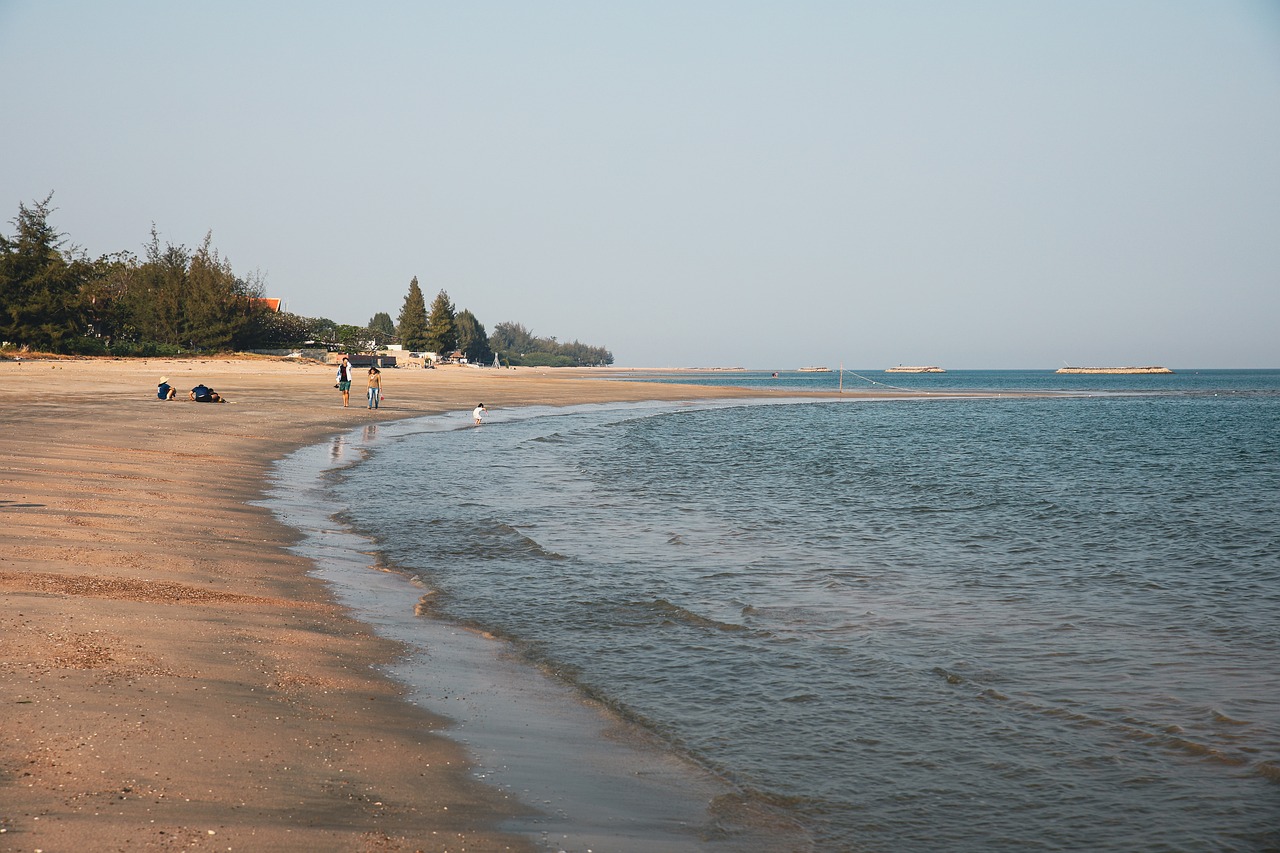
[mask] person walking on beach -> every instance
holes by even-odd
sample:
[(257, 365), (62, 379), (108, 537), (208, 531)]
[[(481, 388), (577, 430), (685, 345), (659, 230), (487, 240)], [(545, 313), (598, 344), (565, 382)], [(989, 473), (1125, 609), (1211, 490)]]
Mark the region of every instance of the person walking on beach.
[(381, 376), (378, 367), (370, 366), (368, 373), (368, 409), (375, 409), (379, 408), (381, 396)]
[(485, 406), (481, 401), (475, 408), (472, 413), (475, 425), (481, 425), (487, 412)]
[(337, 383), (336, 387), (341, 391), (344, 407), (348, 407), (351, 383), (351, 366), (348, 358), (343, 357), (337, 372)]

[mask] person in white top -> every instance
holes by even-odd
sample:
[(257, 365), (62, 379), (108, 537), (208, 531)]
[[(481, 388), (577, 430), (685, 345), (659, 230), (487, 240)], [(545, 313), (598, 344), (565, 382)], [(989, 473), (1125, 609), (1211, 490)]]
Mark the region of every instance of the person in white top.
[(351, 371), (351, 366), (348, 358), (343, 357), (337, 372), (337, 384), (334, 386), (341, 391), (344, 407), (348, 407), (349, 403), (349, 396), (352, 376)]
[(479, 425), (482, 424), (484, 417), (488, 412), (483, 403), (479, 403), (472, 412), (475, 425)]

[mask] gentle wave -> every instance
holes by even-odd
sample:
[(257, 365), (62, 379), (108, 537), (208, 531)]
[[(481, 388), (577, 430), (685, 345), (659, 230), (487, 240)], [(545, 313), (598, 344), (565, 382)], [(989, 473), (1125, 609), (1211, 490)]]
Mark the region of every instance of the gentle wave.
[[(435, 560), (456, 560), (519, 559), (564, 560), (565, 556), (543, 546), (516, 527), (498, 520), (482, 519), (455, 521), (437, 519), (407, 522), (400, 534), (432, 543), (432, 551)], [(463, 510), (477, 508), (482, 505), (462, 502), (457, 505)]]
[[(974, 685), (979, 691), (974, 698), (999, 702), (1002, 707), (1086, 727), (1105, 728), (1130, 740), (1237, 767), (1244, 767), (1260, 763), (1252, 756), (1231, 751), (1182, 736), (1185, 731), (1180, 725), (1155, 723), (1130, 717), (1111, 719), (1099, 714), (1048, 705), (1030, 700), (1014, 698), (995, 689)], [(937, 666), (933, 671), (951, 685), (969, 685), (970, 679)]]
[(740, 632), (757, 633), (743, 625), (725, 622), (706, 617), (664, 599), (624, 603), (616, 609), (625, 617), (627, 613), (641, 613), (658, 624), (667, 623), (678, 623), (690, 626), (726, 632)]

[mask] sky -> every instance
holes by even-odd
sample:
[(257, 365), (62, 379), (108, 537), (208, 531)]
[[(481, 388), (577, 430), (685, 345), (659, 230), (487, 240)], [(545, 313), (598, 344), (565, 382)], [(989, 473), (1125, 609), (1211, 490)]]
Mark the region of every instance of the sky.
[(141, 254), (154, 225), (163, 242), (195, 248), (206, 236), (240, 276), (258, 275), (292, 313), (363, 325), (378, 311), (397, 317), (415, 275), (429, 302), (440, 289), (487, 327), (517, 321), (538, 335), (609, 348), (618, 366), (876, 369), (905, 364), (977, 369), (1152, 365), (1180, 368), (1280, 367), (1280, 0), (559, 0), (372, 2), (0, 0), (0, 233), (12, 234), (19, 206), (53, 195), (51, 223), (91, 256), (126, 250)]

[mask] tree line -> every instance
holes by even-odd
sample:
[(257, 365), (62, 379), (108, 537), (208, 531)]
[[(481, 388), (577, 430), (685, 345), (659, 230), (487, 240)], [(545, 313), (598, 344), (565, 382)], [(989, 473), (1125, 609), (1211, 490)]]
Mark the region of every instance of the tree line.
[[(421, 350), (449, 357), (456, 352), (472, 363), (489, 364), (496, 360), (510, 366), (605, 366), (613, 363), (613, 355), (605, 348), (585, 345), (577, 341), (569, 344), (560, 343), (553, 337), (536, 337), (521, 324), (510, 322), (497, 323), (491, 335), (470, 310), (457, 311), (445, 290), (439, 291), (428, 310), (418, 279), (413, 277), (395, 328), (400, 344), (411, 350)], [(380, 321), (377, 315), (370, 325), (379, 322), (390, 328), (390, 318)]]
[(162, 242), (154, 227), (141, 257), (126, 251), (91, 259), (49, 223), (51, 196), (30, 205), (20, 204), (13, 235), (0, 234), (0, 344), (25, 349), (70, 354), (151, 356), (267, 348), (296, 333), (260, 300), (263, 284), (255, 277), (236, 276), (229, 262), (213, 248), (210, 234), (197, 249)]
[(395, 342), (410, 350), (432, 352), (448, 359), (459, 353), (472, 363), (491, 364), (496, 357), (507, 365), (588, 366), (611, 364), (614, 359), (607, 349), (534, 336), (518, 323), (498, 323), (491, 336), (471, 311), (458, 311), (442, 289), (428, 308), (416, 277), (412, 279), (397, 322), (386, 312), (377, 312), (364, 327), (272, 310), (263, 298), (263, 283), (258, 276), (238, 277), (207, 236), (196, 250), (161, 242), (154, 227), (141, 257), (125, 251), (91, 259), (49, 224), (51, 196), (30, 205), (20, 203), (13, 236), (0, 233), (0, 345), (55, 353), (160, 356), (199, 352), (289, 348), (316, 344), (353, 351), (377, 350)]

